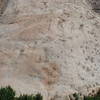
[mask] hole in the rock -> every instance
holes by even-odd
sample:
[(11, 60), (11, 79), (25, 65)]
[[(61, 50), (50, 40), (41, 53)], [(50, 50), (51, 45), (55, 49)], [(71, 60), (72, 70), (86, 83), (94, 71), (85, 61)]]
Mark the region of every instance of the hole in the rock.
[(89, 0), (88, 1), (91, 5), (94, 12), (95, 10), (95, 12), (100, 14), (100, 0)]

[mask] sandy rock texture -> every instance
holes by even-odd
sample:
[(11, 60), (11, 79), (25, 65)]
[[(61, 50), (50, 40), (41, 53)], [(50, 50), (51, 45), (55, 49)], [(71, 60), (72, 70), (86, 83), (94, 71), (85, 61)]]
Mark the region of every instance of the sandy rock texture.
[(18, 94), (21, 93), (35, 93), (40, 92), (44, 96), (44, 100), (65, 100), (69, 99), (65, 96), (75, 92), (79, 92), (83, 94), (88, 94), (94, 89), (100, 86), (100, 22), (99, 7), (97, 12), (94, 6), (97, 2), (98, 8), (100, 3), (99, 0), (96, 1), (96, 3), (92, 3), (95, 1), (87, 0), (0, 0), (0, 86), (11, 85), (15, 89), (16, 89)]

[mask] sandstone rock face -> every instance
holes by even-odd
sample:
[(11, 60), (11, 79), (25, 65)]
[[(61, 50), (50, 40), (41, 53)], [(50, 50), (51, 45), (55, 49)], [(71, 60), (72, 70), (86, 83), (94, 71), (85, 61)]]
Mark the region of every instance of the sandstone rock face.
[(4, 14), (3, 13), (7, 6), (8, 0), (0, 0), (0, 14)]
[[(98, 13), (93, 10), (93, 6), (89, 4), (88, 0), (4, 0), (0, 0), (0, 15), (1, 13), (0, 20), (0, 86), (10, 85), (16, 89), (18, 94), (21, 93), (35, 93), (40, 92), (44, 95), (44, 100), (49, 100), (57, 95), (58, 97), (61, 96), (60, 100), (63, 100), (63, 97), (71, 93), (75, 92), (79, 92), (83, 94), (89, 93), (91, 89), (100, 86), (100, 16), (98, 11)], [(54, 99), (57, 100), (57, 98)]]

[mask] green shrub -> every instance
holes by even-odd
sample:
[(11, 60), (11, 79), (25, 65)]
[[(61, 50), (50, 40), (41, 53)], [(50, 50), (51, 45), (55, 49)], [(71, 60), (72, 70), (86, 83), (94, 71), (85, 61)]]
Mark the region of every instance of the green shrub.
[(43, 100), (43, 98), (39, 92), (38, 94), (35, 95), (37, 96), (34, 96), (34, 100)]
[(98, 97), (94, 97), (94, 100), (100, 100), (100, 97), (96, 96)]
[(84, 97), (84, 100), (100, 100), (100, 96), (86, 96), (88, 97)]
[(94, 100), (94, 97), (86, 96), (88, 97), (84, 97), (84, 100)]
[(34, 100), (34, 99), (33, 95), (29, 95), (23, 94), (24, 95), (20, 95), (20, 96), (15, 99), (17, 100)]
[(75, 99), (75, 100), (79, 100), (79, 94), (78, 93), (74, 93), (73, 95)]
[(8, 86), (4, 88), (1, 88), (0, 91), (0, 100), (14, 100), (15, 95), (15, 91), (9, 86)]
[(25, 94), (21, 95), (15, 99), (18, 100), (43, 100), (43, 96), (42, 98), (41, 94), (37, 93), (39, 94), (34, 95), (36, 96), (32, 95), (29, 95)]
[(15, 97), (15, 92), (10, 86), (6, 86), (8, 87), (2, 88), (4, 87), (0, 88), (0, 100), (43, 100), (43, 98), (41, 94), (39, 93), (34, 96), (35, 95), (29, 95), (25, 94), (18, 96), (20, 97)]

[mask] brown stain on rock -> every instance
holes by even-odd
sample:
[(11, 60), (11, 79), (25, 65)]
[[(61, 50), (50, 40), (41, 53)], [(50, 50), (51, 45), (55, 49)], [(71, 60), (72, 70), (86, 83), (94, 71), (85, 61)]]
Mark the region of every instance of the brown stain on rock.
[(57, 82), (59, 78), (59, 76), (60, 74), (58, 65), (55, 63), (50, 63), (49, 63), (47, 68), (47, 66), (42, 68), (43, 72), (47, 75), (44, 76), (46, 76), (44, 81), (47, 85), (51, 85)]
[(16, 70), (13, 74), (14, 77), (24, 77), (26, 76), (32, 78), (36, 78), (40, 80), (46, 85), (49, 86), (47, 85), (52, 85), (56, 83), (59, 79), (60, 73), (59, 65), (55, 62), (47, 61), (46, 59), (46, 55), (44, 51), (44, 49), (38, 48), (36, 48), (32, 49), (34, 48), (31, 49), (29, 48), (25, 50), (24, 51), (23, 53), (19, 55), (18, 59), (16, 61), (16, 68), (17, 68)]

